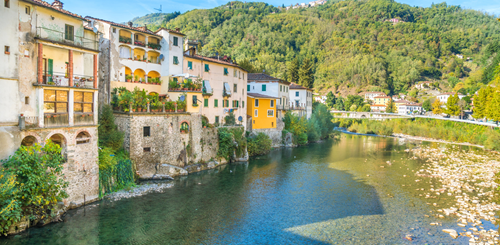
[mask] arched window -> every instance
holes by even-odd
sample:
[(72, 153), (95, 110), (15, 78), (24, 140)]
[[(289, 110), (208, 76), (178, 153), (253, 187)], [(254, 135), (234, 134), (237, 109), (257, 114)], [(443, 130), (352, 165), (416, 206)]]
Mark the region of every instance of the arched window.
[(50, 139), (53, 143), (57, 144), (62, 147), (66, 146), (65, 145), (65, 140), (64, 136), (63, 136), (60, 134), (55, 134), (51, 136)]
[(183, 133), (188, 133), (189, 131), (189, 124), (186, 122), (182, 122), (180, 128), (180, 132)]
[(85, 132), (81, 132), (77, 135), (76, 139), (76, 143), (77, 145), (82, 144), (84, 144), (89, 143), (91, 138), (89, 133), (84, 131)]
[(33, 136), (27, 136), (22, 140), (21, 145), (24, 146), (29, 147), (35, 145), (33, 144), (38, 143), (36, 138)]

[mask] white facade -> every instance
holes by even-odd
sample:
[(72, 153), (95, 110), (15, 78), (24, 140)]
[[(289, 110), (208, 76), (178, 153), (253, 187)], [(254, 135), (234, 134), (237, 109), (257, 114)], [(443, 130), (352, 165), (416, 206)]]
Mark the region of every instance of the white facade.
[[(305, 115), (307, 119), (311, 119), (310, 118), (312, 114), (312, 96), (313, 98), (312, 90), (304, 88), (295, 89), (291, 87), (289, 90), (290, 104), (291, 109), (295, 111), (305, 110)], [(301, 115), (300, 112), (299, 115)]]
[(388, 96), (383, 92), (365, 92), (364, 95), (364, 101), (367, 102), (369, 100), (374, 101), (374, 98), (380, 96)]
[(324, 96), (315, 96), (314, 99), (315, 101), (323, 104), (327, 104), (326, 103), (327, 96), (323, 95)]
[(371, 105), (370, 108), (372, 112), (385, 112), (386, 110), (386, 105)]
[[(455, 94), (456, 93), (442, 93), (444, 94), (440, 94), (436, 97), (441, 101), (439, 102), (445, 103), (447, 102), (449, 97)], [(461, 99), (465, 97), (465, 95), (459, 94), (458, 95), (459, 99)]]
[(253, 93), (257, 93), (261, 94), (275, 97), (280, 98), (276, 100), (276, 102), (278, 107), (288, 106), (290, 101), (289, 98), (289, 85), (285, 83), (279, 82), (262, 82), (248, 81), (247, 88), (248, 92)]
[(398, 114), (405, 115), (415, 114), (416, 113), (421, 114), (423, 110), (422, 106), (419, 104), (402, 104), (398, 106)]

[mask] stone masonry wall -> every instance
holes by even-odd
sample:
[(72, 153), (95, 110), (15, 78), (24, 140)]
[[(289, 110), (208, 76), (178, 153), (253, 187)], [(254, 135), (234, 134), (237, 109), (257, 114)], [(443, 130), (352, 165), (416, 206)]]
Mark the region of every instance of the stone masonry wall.
[(254, 129), (252, 130), (252, 134), (264, 133), (270, 137), (272, 141), (272, 147), (280, 147), (283, 145), (282, 140), (282, 132), (284, 128), (284, 122), (283, 120), (278, 118), (276, 121), (276, 128), (264, 129)]
[[(218, 142), (217, 129), (206, 128), (202, 128), (201, 114), (189, 114), (115, 114), (115, 122), (118, 126), (118, 129), (125, 133), (125, 141), (124, 148), (130, 152), (130, 157), (136, 165), (140, 178), (153, 178), (157, 175), (168, 175), (167, 168), (163, 167), (166, 164), (178, 167), (184, 167), (198, 163), (205, 163), (216, 157), (218, 146)], [(189, 132), (181, 134), (180, 127), (184, 121), (189, 125)], [(144, 127), (150, 127), (150, 136), (144, 136)]]

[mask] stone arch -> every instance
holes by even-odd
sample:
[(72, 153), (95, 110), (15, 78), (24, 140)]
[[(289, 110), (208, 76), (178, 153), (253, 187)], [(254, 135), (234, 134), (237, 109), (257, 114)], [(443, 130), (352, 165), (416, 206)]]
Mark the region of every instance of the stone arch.
[(75, 140), (75, 144), (77, 145), (82, 144), (86, 144), (91, 142), (92, 135), (91, 137), (91, 135), (88, 131), (84, 130), (80, 130), (80, 131), (76, 133)]
[(366, 118), (366, 116), (367, 115), (363, 114), (362, 113), (361, 118)]
[[(23, 138), (24, 141), (24, 138), (30, 137), (34, 137), (36, 140), (36, 142), (34, 143), (42, 144), (44, 143), (41, 137), (37, 134), (33, 132), (24, 132), (26, 133), (22, 134)], [(21, 144), (22, 146), (22, 141)]]
[(180, 132), (183, 133), (183, 132), (185, 133), (189, 133), (190, 127), (190, 123), (186, 120), (182, 121), (181, 121), (179, 125)]
[(27, 135), (29, 136), (24, 137), (22, 141), (21, 140), (21, 145), (24, 146), (28, 147), (33, 146), (38, 143), (37, 138), (31, 135)]

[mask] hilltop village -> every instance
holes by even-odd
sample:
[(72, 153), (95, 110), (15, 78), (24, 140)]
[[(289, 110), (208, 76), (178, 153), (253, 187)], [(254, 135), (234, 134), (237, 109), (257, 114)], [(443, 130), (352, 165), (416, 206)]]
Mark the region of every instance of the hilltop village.
[[(134, 27), (133, 23), (121, 24), (99, 17), (82, 16), (65, 9), (63, 2), (56, 0), (51, 3), (39, 0), (11, 0), (4, 3), (0, 8), (0, 14), (4, 20), (3, 34), (0, 38), (4, 51), (0, 56), (1, 105), (6, 109), (0, 116), (1, 159), (5, 159), (14, 154), (20, 146), (29, 147), (51, 141), (59, 146), (65, 159), (62, 172), (68, 184), (66, 191), (69, 195), (63, 201), (65, 207), (75, 207), (99, 199), (99, 137), (98, 132), (100, 111), (106, 104), (112, 108), (117, 128), (124, 134), (123, 147), (129, 154), (135, 165), (135, 174), (142, 179), (170, 177), (201, 169), (198, 163), (204, 163), (202, 169), (214, 167), (228, 160), (216, 157), (219, 150), (217, 129), (222, 127), (241, 129), (252, 134), (264, 133), (269, 136), (274, 147), (282, 144), (283, 118), (286, 112), (309, 119), (312, 114), (312, 90), (262, 73), (249, 73), (230, 57), (222, 54), (214, 57), (206, 57), (198, 54), (198, 41), (187, 39), (180, 29), (160, 29), (154, 32), (145, 27)], [(247, 160), (246, 148), (236, 160)]]

